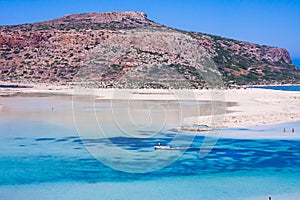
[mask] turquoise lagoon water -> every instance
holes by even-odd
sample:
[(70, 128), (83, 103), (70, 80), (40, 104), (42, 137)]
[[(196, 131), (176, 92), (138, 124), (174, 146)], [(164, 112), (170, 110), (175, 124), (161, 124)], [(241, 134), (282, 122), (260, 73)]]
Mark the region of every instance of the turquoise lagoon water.
[[(181, 134), (181, 132), (164, 129), (154, 132), (141, 126), (134, 130), (135, 135), (124, 134), (112, 125), (109, 115), (109, 101), (100, 101), (92, 104), (83, 100), (77, 100), (75, 108), (71, 97), (2, 97), (0, 101), (1, 108), (0, 123), (0, 199), (131, 199), (143, 199), (164, 198), (181, 199), (185, 198), (194, 199), (265, 199), (269, 196), (283, 199), (300, 197), (298, 190), (300, 186), (300, 141), (296, 139), (244, 139), (222, 138), (216, 139), (193, 134)], [(205, 112), (206, 103), (200, 102), (187, 102), (181, 103), (181, 108), (174, 102), (136, 102), (138, 109), (135, 114), (143, 116), (149, 105), (155, 116), (165, 115), (170, 119), (167, 123), (171, 126), (181, 121), (177, 117), (179, 110), (182, 116), (187, 117), (197, 115), (193, 111), (199, 108)], [(280, 132), (283, 127), (294, 127), (296, 131), (300, 129), (299, 123), (289, 123), (275, 126), (264, 126), (241, 129), (228, 129), (222, 131), (233, 132), (237, 134), (250, 133), (254, 134)], [(154, 151), (153, 146), (159, 142), (165, 144), (174, 144), (180, 147), (189, 147), (186, 151), (182, 150), (168, 151)], [(203, 158), (199, 157), (200, 148), (205, 138), (216, 143), (212, 150)], [(100, 131), (91, 119), (92, 115), (97, 115), (106, 134), (95, 137), (89, 133)], [(74, 121), (75, 114), (81, 113), (81, 118)], [(115, 102), (117, 108), (122, 108), (122, 103)], [(101, 154), (94, 154), (92, 150), (98, 149)], [(121, 150), (124, 154), (115, 153), (116, 148)], [(139, 173), (127, 173), (133, 170)], [(161, 106), (165, 112), (160, 113)], [(86, 134), (80, 133), (84, 129)]]

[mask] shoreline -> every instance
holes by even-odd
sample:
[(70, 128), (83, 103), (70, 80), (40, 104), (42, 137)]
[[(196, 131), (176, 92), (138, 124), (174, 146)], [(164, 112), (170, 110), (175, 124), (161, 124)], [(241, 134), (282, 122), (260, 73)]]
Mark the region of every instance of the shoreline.
[(190, 117), (185, 119), (185, 123), (191, 126), (200, 125), (205, 125), (213, 127), (221, 127), (225, 128), (232, 127), (245, 127), (261, 125), (268, 125), (300, 121), (300, 92), (273, 90), (257, 88), (236, 89), (218, 90), (176, 90), (154, 89), (125, 90), (125, 89), (94, 89), (89, 90), (85, 89), (75, 89), (65, 86), (48, 86), (42, 85), (38, 87), (26, 88), (0, 88), (0, 96), (3, 98), (11, 96), (24, 96), (45, 95), (66, 95), (70, 96), (77, 95), (88, 95), (92, 96), (97, 100), (109, 100), (113, 99), (128, 100), (176, 100), (199, 101), (209, 101), (207, 102), (219, 101), (225, 103), (232, 103), (236, 104), (229, 107), (225, 107), (226, 113), (220, 111), (221, 114), (213, 115), (220, 120), (220, 124), (217, 124), (213, 121), (211, 116)]
[(271, 86), (269, 87), (278, 86), (300, 86), (300, 83), (296, 84), (292, 83), (287, 83), (285, 84), (275, 84), (261, 85), (244, 85), (244, 87), (268, 87)]

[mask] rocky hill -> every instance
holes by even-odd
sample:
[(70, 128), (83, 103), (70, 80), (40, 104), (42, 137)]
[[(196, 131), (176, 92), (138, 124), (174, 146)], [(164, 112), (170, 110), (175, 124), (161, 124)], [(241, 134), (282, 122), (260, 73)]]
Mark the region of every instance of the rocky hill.
[(39, 23), (0, 27), (0, 80), (19, 83), (81, 84), (89, 87), (164, 88), (198, 88), (219, 86), (230, 81), (234, 81), (239, 84), (299, 83), (300, 77), (300, 70), (292, 64), (288, 51), (284, 49), (243, 42), (212, 35), (178, 30), (158, 24), (148, 19), (145, 13), (137, 12), (113, 12), (109, 13), (95, 13), (68, 15), (52, 20)]

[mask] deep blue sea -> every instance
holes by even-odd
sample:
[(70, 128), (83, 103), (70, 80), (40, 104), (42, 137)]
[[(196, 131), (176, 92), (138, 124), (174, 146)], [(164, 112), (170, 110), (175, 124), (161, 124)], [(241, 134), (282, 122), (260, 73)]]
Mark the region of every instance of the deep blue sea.
[(300, 86), (258, 86), (253, 88), (257, 88), (270, 89), (275, 90), (290, 91), (300, 91)]
[(300, 59), (292, 59), (293, 64), (298, 67), (300, 68)]

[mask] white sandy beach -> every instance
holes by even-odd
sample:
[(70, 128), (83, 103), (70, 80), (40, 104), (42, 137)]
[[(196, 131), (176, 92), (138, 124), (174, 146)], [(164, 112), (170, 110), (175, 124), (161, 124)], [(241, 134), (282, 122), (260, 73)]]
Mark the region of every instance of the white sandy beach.
[[(162, 90), (158, 89), (126, 90), (102, 89), (93, 90), (79, 89), (74, 89), (66, 87), (55, 86), (55, 87), (44, 86), (28, 88), (0, 88), (0, 95), (5, 96), (24, 94), (39, 94), (72, 95), (92, 95), (97, 99), (114, 99), (137, 100), (186, 100), (209, 101), (222, 101), (233, 103), (233, 106), (227, 107), (226, 112), (217, 117), (223, 121), (218, 124), (222, 127), (241, 127), (262, 125), (277, 124), (287, 122), (293, 122), (300, 121), (300, 92), (280, 91), (254, 88), (242, 89), (235, 89), (219, 91), (203, 90)], [(191, 125), (199, 123), (198, 124), (212, 125), (212, 120), (211, 116), (203, 116), (196, 118), (192, 118), (186, 119), (186, 123)]]
[[(229, 90), (224, 91), (225, 95), (226, 102), (233, 102), (237, 103), (236, 105), (231, 107), (227, 108), (227, 112), (224, 118), (224, 127), (239, 127), (252, 126), (263, 125), (276, 124), (288, 122), (293, 122), (300, 121), (300, 92), (281, 91), (262, 89), (256, 89), (251, 89)], [(198, 119), (199, 123), (209, 124), (210, 117), (199, 117)], [(207, 96), (200, 91), (198, 95), (197, 93), (198, 100), (206, 100)]]

